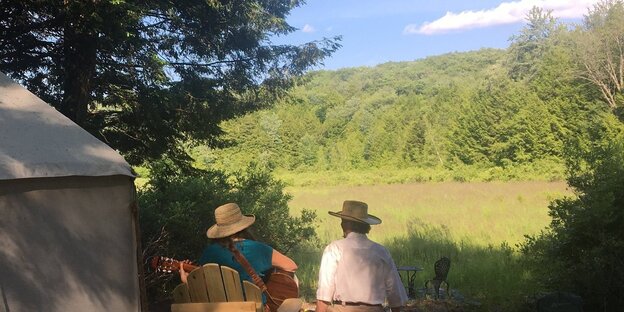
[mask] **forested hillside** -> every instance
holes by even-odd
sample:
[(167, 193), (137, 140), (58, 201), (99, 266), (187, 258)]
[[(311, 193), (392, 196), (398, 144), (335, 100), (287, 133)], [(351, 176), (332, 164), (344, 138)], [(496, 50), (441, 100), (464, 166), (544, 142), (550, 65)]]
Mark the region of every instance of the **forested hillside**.
[[(410, 62), (388, 63), (376, 66), (312, 72), (291, 92), (291, 96), (271, 109), (257, 112), (223, 123), (230, 146), (222, 150), (199, 149), (196, 154), (201, 162), (229, 170), (238, 169), (253, 161), (267, 167), (291, 171), (364, 171), (371, 168), (384, 169), (425, 168), (446, 171), (462, 171), (464, 176), (453, 174), (453, 179), (563, 179), (563, 150), (569, 140), (593, 140), (597, 130), (618, 126), (614, 118), (590, 84), (581, 80), (572, 62), (575, 51), (564, 39), (573, 33), (564, 27), (543, 21), (533, 29), (529, 27), (515, 38), (511, 47), (506, 50), (485, 49), (466, 53), (453, 53)], [(546, 26), (548, 36), (537, 37), (527, 33), (533, 31), (541, 33)], [(484, 172), (481, 176), (472, 176), (468, 172)]]

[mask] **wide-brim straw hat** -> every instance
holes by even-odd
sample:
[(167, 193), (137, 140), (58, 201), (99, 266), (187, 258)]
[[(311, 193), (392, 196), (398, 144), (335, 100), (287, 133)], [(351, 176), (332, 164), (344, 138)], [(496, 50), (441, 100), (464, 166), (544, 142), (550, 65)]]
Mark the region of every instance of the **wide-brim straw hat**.
[(229, 236), (245, 229), (252, 225), (255, 221), (255, 215), (243, 215), (239, 206), (235, 203), (228, 203), (216, 208), (214, 212), (216, 223), (207, 230), (207, 234), (208, 238), (223, 238)]
[(381, 224), (381, 219), (375, 216), (368, 214), (368, 205), (364, 202), (349, 200), (343, 202), (342, 211), (338, 212), (329, 212), (330, 215), (342, 218), (343, 219), (364, 223), (371, 225)]

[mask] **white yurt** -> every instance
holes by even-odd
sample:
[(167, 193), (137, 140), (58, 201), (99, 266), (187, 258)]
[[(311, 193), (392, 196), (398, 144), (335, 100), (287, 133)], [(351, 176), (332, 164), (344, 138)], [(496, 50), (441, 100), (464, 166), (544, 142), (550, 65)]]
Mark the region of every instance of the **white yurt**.
[(127, 162), (114, 150), (94, 137), (4, 74), (0, 73), (0, 312), (39, 311), (141, 311), (140, 270), (136, 197), (133, 171)]

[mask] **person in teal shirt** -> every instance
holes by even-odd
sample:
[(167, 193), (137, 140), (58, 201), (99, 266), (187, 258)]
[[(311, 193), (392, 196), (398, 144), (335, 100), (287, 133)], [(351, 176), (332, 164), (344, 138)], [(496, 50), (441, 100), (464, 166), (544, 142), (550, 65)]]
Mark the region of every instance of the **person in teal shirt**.
[[(253, 283), (253, 281), (244, 268), (238, 262), (228, 247), (232, 243), (248, 261), (254, 270), (260, 277), (264, 277), (272, 268), (276, 268), (289, 272), (295, 272), (298, 267), (294, 261), (266, 244), (252, 239), (252, 236), (247, 229), (255, 222), (255, 215), (243, 215), (239, 206), (235, 203), (228, 203), (215, 208), (215, 218), (216, 224), (210, 227), (207, 231), (207, 235), (213, 242), (205, 248), (198, 262), (201, 265), (208, 263), (215, 263), (233, 268), (238, 271), (242, 280), (247, 280)], [(180, 269), (180, 277), (182, 282), (186, 283), (188, 274), (184, 269), (181, 262)], [(266, 299), (263, 293), (263, 302), (266, 303)]]
[[(274, 249), (268, 245), (254, 240), (248, 239), (235, 238), (234, 241), (235, 246), (248, 261), (252, 266), (254, 270), (260, 277), (264, 277), (265, 273), (273, 268), (272, 258)], [(198, 262), (201, 265), (208, 263), (216, 263), (230, 267), (238, 271), (243, 280), (253, 281), (246, 271), (236, 260), (233, 255), (224, 244), (216, 243), (212, 243), (205, 248)]]

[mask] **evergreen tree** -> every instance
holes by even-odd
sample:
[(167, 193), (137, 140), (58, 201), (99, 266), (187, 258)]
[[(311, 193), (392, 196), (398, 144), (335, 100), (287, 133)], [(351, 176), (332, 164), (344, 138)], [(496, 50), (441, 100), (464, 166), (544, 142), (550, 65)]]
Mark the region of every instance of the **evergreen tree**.
[(272, 104), (291, 84), (293, 79), (319, 63), (338, 48), (337, 38), (307, 43), (297, 46), (271, 44), (271, 36), (283, 35), (296, 30), (285, 22), (288, 13), (303, 2), (286, 0), (271, 1), (265, 0), (248, 1), (160, 0), (148, 1), (120, 0), (70, 1), (2, 0), (0, 7), (0, 70), (20, 81), (33, 92), (94, 135), (122, 152), (133, 165), (148, 159), (154, 159), (165, 153), (177, 160), (188, 160), (181, 144), (196, 141), (216, 145), (219, 132), (218, 122)]
[(538, 7), (533, 7), (526, 16), (527, 24), (518, 35), (514, 35), (510, 39), (512, 42), (509, 49), (509, 76), (513, 79), (533, 78), (537, 69), (537, 64), (542, 58), (550, 47), (549, 42), (549, 38), (556, 32), (559, 27), (556, 20), (552, 15), (552, 11), (545, 11)]

